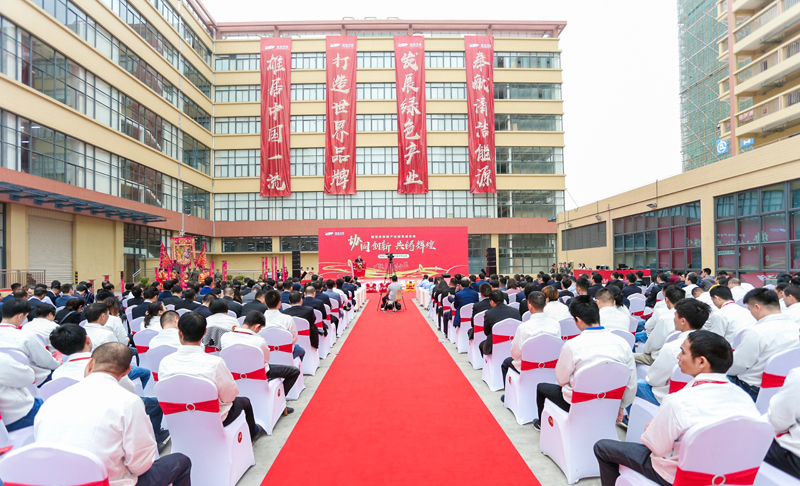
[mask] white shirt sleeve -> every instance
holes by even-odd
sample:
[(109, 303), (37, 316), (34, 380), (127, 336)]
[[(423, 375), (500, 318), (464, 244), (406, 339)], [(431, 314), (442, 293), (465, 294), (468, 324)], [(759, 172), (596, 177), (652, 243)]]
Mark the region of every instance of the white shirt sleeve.
[(151, 423), (145, 411), (144, 403), (139, 398), (127, 402), (124, 419), (125, 425), (122, 442), (125, 458), (125, 465), (132, 474), (139, 476), (148, 471), (153, 464), (157, 448)]
[(31, 334), (25, 341), (25, 348), (30, 358), (30, 364), (40, 368), (53, 370), (58, 368), (59, 364), (36, 336)]
[(0, 386), (15, 388), (24, 388), (29, 386), (35, 382), (35, 374), (33, 369), (18, 362), (9, 355), (4, 355), (0, 369)]
[(643, 352), (647, 354), (651, 354), (660, 350), (665, 343), (666, 339), (671, 332), (675, 331), (673, 318), (675, 316), (670, 312), (665, 312), (660, 317), (648, 339), (644, 347)]
[(669, 396), (667, 396), (659, 408), (657, 413), (643, 434), (641, 438), (642, 443), (650, 449), (654, 455), (663, 457), (668, 456), (672, 453), (674, 444), (682, 430), (680, 426), (678, 418)]
[(559, 385), (563, 387), (565, 385), (570, 383), (570, 379), (575, 369), (573, 354), (571, 348), (565, 344), (562, 348), (555, 368), (556, 378)]
[(513, 360), (521, 360), (521, 352), (522, 340), (520, 326), (518, 326), (515, 332), (515, 335), (512, 341), (511, 347), (510, 354)]
[(218, 390), (218, 394), (221, 401), (227, 403), (232, 403), (234, 399), (238, 396), (239, 390), (237, 385), (231, 373), (227, 368), (224, 361), (220, 360), (216, 370), (216, 376), (215, 380)]
[(677, 361), (677, 357), (670, 352), (661, 352), (651, 366), (648, 371), (646, 379), (648, 384), (652, 387), (666, 386), (670, 380), (672, 372)]
[(733, 364), (727, 373), (728, 375), (737, 376), (754, 366), (758, 359), (760, 352), (760, 335), (747, 329), (743, 331), (742, 340), (733, 353)]
[(800, 410), (797, 405), (800, 401), (800, 372), (796, 371), (791, 371), (787, 377), (784, 384), (778, 392), (771, 400), (769, 406), (768, 419), (776, 433), (781, 433), (786, 432), (789, 428), (798, 423), (798, 413)]

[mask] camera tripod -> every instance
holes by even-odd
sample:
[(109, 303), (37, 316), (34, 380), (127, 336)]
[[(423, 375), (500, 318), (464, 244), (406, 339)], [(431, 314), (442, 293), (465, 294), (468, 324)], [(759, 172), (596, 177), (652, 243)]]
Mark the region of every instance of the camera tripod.
[(396, 275), (396, 268), (393, 262), (393, 260), (389, 260), (386, 270), (384, 278), (384, 282), (390, 278), (391, 276)]

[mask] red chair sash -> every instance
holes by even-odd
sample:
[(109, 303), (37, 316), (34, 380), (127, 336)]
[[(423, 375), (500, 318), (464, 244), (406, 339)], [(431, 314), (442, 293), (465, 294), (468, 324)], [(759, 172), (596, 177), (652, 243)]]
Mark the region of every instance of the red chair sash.
[(159, 381), (158, 374), (157, 372), (151, 372), (153, 378), (155, 382)]
[(785, 376), (775, 375), (764, 372), (762, 376), (762, 381), (761, 388), (778, 388), (783, 386), (786, 378)]
[(274, 351), (285, 352), (289, 353), (293, 352), (293, 345), (291, 344), (283, 344), (285, 345), (273, 346), (268, 346), (270, 351)]
[(561, 338), (563, 341), (567, 341), (573, 339), (581, 334), (575, 334), (577, 335), (567, 336), (563, 336), (562, 334)]
[(148, 352), (149, 350), (149, 346), (137, 346), (139, 345), (135, 346), (138, 354), (143, 354)]
[(235, 380), (245, 379), (249, 379), (265, 381), (267, 380), (266, 369), (262, 368), (247, 373), (243, 373), (231, 372)]
[(675, 479), (672, 486), (705, 486), (712, 485), (716, 486), (725, 484), (748, 485), (753, 485), (759, 469), (758, 467), (742, 471), (715, 475), (704, 473), (689, 471), (684, 471), (678, 466)]
[(305, 330), (299, 330), (297, 335), (310, 336), (310, 329), (303, 329)]
[(668, 393), (671, 394), (681, 390), (688, 385), (688, 382), (683, 382), (670, 380), (669, 390)]
[(499, 344), (513, 340), (513, 336), (509, 336), (493, 334), (492, 337), (492, 341), (493, 345), (495, 344)]
[(205, 352), (208, 353), (213, 353), (218, 351), (218, 349), (212, 346), (205, 346)]
[[(93, 481), (88, 483), (84, 483), (76, 485), (71, 486), (109, 486), (109, 479), (105, 477), (105, 479), (97, 481)], [(7, 482), (3, 483), (7, 486), (39, 486), (37, 485), (31, 485), (22, 483)]]
[(622, 399), (626, 387), (624, 386), (607, 392), (593, 393), (587, 393), (575, 391), (573, 389), (572, 400), (573, 404), (599, 399)]
[(484, 331), (484, 327), (476, 325), (474, 327), (474, 332), (482, 332)]
[(460, 322), (471, 322), (472, 320), (472, 318), (470, 317), (460, 317)]
[(536, 369), (554, 369), (556, 366), (558, 359), (546, 362), (539, 362), (521, 361), (521, 371), (526, 371)]
[(168, 415), (178, 413), (189, 411), (197, 411), (215, 413), (219, 413), (219, 399), (209, 400), (209, 401), (194, 403), (182, 404), (184, 403), (175, 403), (159, 402), (164, 415)]

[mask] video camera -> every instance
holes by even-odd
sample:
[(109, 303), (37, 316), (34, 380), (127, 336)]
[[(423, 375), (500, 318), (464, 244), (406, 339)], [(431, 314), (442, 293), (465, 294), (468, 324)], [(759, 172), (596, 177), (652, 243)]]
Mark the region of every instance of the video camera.
[(390, 252), (391, 253), (387, 253), (387, 255), (386, 255), (388, 259), (389, 263), (392, 263), (394, 258), (394, 255)]

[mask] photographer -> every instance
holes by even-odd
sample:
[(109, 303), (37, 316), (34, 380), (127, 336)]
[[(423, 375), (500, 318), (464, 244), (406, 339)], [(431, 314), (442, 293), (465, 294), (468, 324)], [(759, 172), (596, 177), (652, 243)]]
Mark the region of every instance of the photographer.
[(394, 303), (397, 309), (397, 304), (395, 301), (397, 294), (397, 292), (403, 288), (403, 285), (399, 283), (396, 275), (393, 275), (391, 278), (392, 283), (388, 286), (387, 290), (387, 294), (382, 297), (382, 310), (387, 310), (387, 302), (390, 301)]

